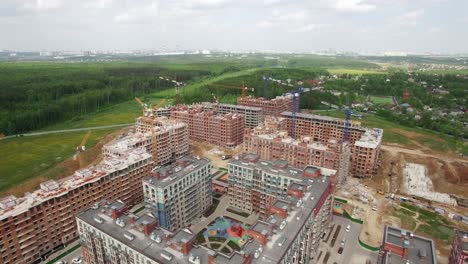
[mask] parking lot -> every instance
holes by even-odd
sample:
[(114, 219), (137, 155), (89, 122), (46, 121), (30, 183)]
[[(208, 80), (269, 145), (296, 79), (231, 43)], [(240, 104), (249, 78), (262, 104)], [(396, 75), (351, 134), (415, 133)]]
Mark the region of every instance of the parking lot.
[[(338, 216), (334, 216), (333, 218), (331, 231), (325, 235), (322, 242), (319, 247), (318, 252), (317, 259), (311, 260), (311, 263), (332, 264), (358, 264), (375, 263), (377, 259), (377, 252), (368, 251), (359, 245), (358, 238), (362, 225), (357, 223), (352, 222), (346, 218)], [(340, 255), (338, 251), (340, 247), (343, 247), (343, 251)], [(348, 224), (350, 227), (349, 232), (345, 231)], [(344, 247), (341, 243), (344, 238), (345, 240)]]

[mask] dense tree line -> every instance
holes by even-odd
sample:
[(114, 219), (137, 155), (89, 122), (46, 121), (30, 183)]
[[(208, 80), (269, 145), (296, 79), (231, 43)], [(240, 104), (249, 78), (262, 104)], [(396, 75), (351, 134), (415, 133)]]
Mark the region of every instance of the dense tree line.
[(171, 70), (146, 64), (112, 65), (100, 64), (92, 65), (82, 64), (76, 65), (64, 64), (60, 65), (50, 64), (39, 65), (23, 64), (5, 64), (0, 66), (0, 133), (13, 134), (34, 130), (75, 116), (92, 112), (109, 105), (128, 100), (136, 96), (141, 96), (159, 89), (166, 89), (174, 87), (173, 83), (158, 79), (158, 76), (167, 76), (184, 82), (197, 77), (212, 74), (208, 70)]

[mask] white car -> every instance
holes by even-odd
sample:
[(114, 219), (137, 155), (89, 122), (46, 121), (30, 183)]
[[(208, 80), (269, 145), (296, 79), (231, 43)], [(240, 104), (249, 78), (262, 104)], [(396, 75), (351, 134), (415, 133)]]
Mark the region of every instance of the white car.
[(76, 257), (78, 258), (74, 258), (72, 261), (73, 264), (78, 264), (83, 263), (83, 261), (81, 257)]
[(372, 208), (373, 211), (376, 211), (377, 210), (377, 206), (375, 204)]
[(350, 230), (351, 226), (349, 225), (348, 224), (345, 230), (346, 232), (350, 232)]
[(341, 246), (344, 246), (346, 242), (346, 240), (344, 237), (341, 242)]

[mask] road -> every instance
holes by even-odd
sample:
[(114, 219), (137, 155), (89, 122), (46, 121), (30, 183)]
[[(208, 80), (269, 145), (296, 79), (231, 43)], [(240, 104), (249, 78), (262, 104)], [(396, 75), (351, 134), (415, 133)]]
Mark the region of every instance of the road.
[(38, 132), (29, 133), (6, 136), (2, 138), (0, 138), (0, 140), (5, 139), (18, 137), (23, 136), (37, 136), (51, 134), (61, 133), (76, 132), (83, 131), (96, 130), (112, 128), (125, 127), (129, 126), (134, 125), (133, 123), (130, 123), (126, 124), (118, 124), (114, 125), (100, 126), (84, 128), (67, 129), (61, 130), (48, 131)]
[[(358, 240), (362, 225), (352, 222), (346, 218), (338, 216), (333, 216), (332, 224), (334, 225), (330, 232), (332, 232), (327, 241), (328, 234), (324, 237), (325, 241), (321, 241), (318, 251), (319, 258), (315, 261), (312, 260), (312, 263), (334, 264), (335, 263), (339, 264), (356, 263), (366, 263), (367, 259), (371, 261), (370, 263), (375, 263), (377, 259), (378, 253), (367, 250), (360, 246)], [(338, 254), (338, 250), (341, 246), (341, 242), (345, 238), (346, 239), (342, 254)], [(332, 245), (333, 236), (338, 228), (339, 230), (338, 235), (333, 246)], [(329, 252), (329, 259), (324, 263), (327, 252)], [(350, 232), (346, 232), (346, 227), (350, 224)]]

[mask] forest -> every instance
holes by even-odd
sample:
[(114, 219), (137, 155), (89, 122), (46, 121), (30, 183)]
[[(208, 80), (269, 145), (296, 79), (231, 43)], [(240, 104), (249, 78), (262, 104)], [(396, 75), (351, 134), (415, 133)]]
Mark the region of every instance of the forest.
[(22, 133), (40, 128), (75, 116), (92, 112), (113, 104), (129, 100), (136, 96), (142, 96), (161, 89), (173, 88), (174, 84), (157, 78), (160, 76), (166, 76), (184, 82), (199, 77), (213, 74), (213, 72), (201, 69), (187, 70), (183, 69), (173, 70), (149, 64), (99, 64), (89, 65), (85, 64), (73, 65), (47, 64), (16, 64), (12, 65), (0, 64), (0, 132), (6, 135)]

